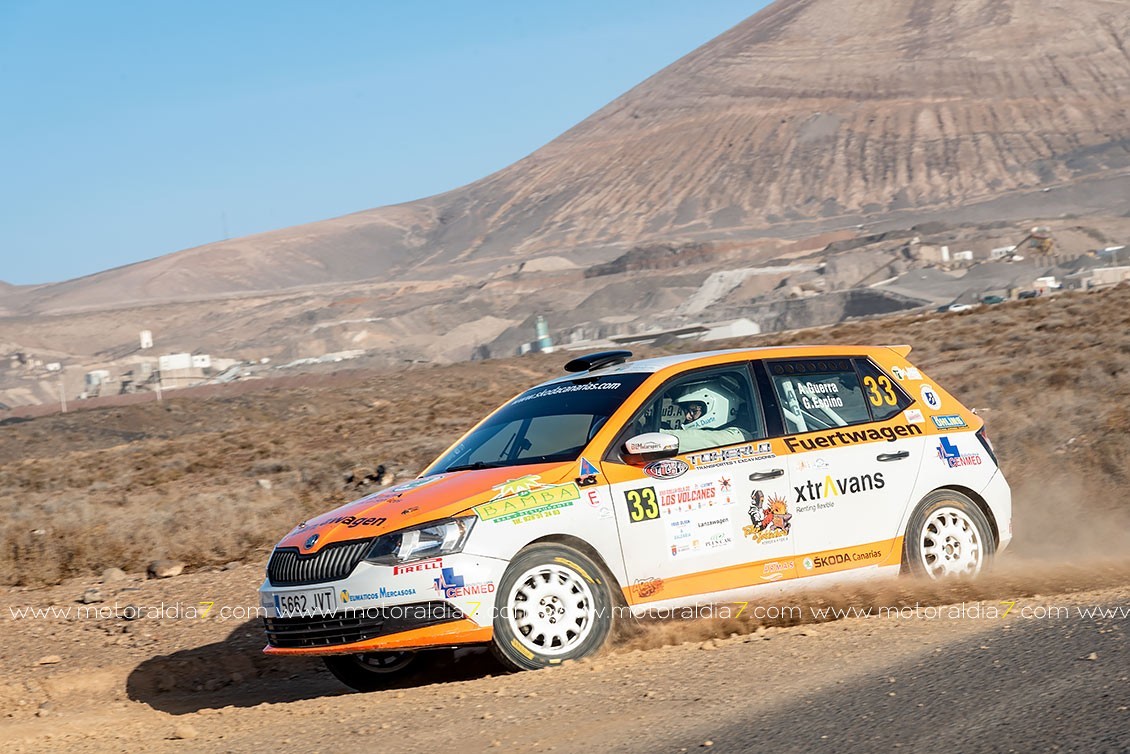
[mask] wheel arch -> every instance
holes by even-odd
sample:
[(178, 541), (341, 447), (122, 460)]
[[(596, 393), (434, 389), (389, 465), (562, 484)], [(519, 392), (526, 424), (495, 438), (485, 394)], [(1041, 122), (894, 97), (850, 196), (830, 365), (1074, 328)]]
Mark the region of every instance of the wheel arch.
[(613, 571), (598, 550), (586, 541), (578, 537), (566, 534), (551, 534), (528, 542), (520, 551), (539, 544), (559, 544), (571, 547), (580, 551), (592, 560), (603, 572), (603, 576), (608, 580), (611, 594), (618, 604), (626, 604), (622, 586)]
[(1000, 533), (998, 523), (990, 507), (984, 497), (972, 489), (961, 485), (953, 484), (947, 484), (936, 488), (926, 495), (936, 491), (948, 490), (960, 493), (964, 495), (974, 502), (985, 516), (991, 528), (995, 545), (999, 547), (1000, 541)]

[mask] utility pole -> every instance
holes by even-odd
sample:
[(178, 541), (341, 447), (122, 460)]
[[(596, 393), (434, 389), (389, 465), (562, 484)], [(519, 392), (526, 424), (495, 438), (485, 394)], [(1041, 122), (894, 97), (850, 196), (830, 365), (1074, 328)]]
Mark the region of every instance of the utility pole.
[(64, 370), (60, 367), (59, 380), (59, 390), (61, 406), (61, 413), (67, 413), (67, 406), (65, 394), (64, 374)]

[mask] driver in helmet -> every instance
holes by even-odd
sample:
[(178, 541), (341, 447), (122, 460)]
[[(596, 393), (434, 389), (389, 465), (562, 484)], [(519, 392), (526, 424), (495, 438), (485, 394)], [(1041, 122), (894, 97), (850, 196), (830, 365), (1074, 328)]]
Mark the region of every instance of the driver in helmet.
[(681, 428), (666, 430), (680, 440), (680, 453), (684, 453), (746, 441), (753, 439), (751, 433), (732, 423), (736, 420), (742, 399), (734, 392), (723, 385), (711, 382), (686, 386), (675, 399), (682, 417)]

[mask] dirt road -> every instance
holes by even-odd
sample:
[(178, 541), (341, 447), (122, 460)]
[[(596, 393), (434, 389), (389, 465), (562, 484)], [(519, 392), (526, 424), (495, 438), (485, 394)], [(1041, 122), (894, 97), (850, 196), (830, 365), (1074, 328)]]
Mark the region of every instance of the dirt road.
[[(760, 612), (648, 624), (602, 657), (543, 672), (505, 675), (486, 653), (465, 652), (401, 687), (370, 694), (349, 694), (315, 661), (266, 658), (259, 623), (233, 617), (253, 604), (262, 564), (146, 582), (139, 576), (110, 585), (78, 580), (45, 589), (11, 591), (0, 600), (2, 651), (6, 672), (0, 696), (0, 747), (7, 751), (325, 751), (476, 751), (500, 748), (536, 751), (843, 750), (1000, 751), (1124, 751), (1130, 748), (1130, 654), (1125, 643), (1130, 614), (1130, 562), (1044, 566), (1005, 558), (996, 574), (975, 584), (943, 588), (905, 583), (764, 603)], [(78, 598), (90, 587), (100, 589), (102, 617), (78, 615)]]

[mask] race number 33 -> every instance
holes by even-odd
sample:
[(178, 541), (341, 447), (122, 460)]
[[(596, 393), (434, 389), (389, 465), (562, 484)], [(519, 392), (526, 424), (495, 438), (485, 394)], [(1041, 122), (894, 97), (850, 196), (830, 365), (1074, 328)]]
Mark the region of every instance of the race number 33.
[(625, 496), (628, 507), (629, 518), (631, 522), (640, 522), (659, 518), (659, 508), (655, 491), (653, 487), (646, 487), (626, 491)]

